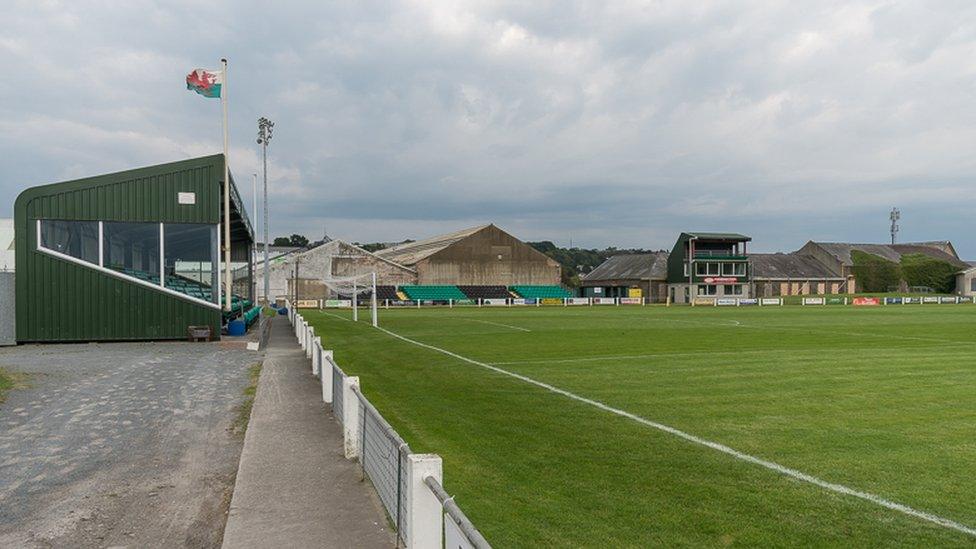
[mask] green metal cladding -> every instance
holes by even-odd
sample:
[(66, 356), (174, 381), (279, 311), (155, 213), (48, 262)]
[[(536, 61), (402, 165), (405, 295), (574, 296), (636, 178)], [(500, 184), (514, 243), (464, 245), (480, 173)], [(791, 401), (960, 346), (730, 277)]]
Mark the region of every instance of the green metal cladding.
[[(15, 201), (15, 219), (17, 270), (16, 287), (17, 340), (21, 342), (139, 340), (184, 339), (188, 325), (210, 325), (216, 334), (220, 334), (221, 318), (220, 311), (36, 251), (36, 219), (217, 224), (220, 220), (221, 187), (224, 165), (223, 155), (209, 156), (26, 189)], [(177, 197), (180, 192), (195, 192), (195, 204), (179, 204)]]

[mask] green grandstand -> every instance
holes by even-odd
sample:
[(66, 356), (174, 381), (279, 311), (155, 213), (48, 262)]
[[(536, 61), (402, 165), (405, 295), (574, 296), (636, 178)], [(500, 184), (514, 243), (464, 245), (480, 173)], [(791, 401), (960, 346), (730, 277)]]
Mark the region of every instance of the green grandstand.
[(435, 301), (464, 300), (469, 298), (456, 286), (450, 285), (406, 285), (399, 288), (409, 299), (417, 301)]
[(517, 285), (509, 287), (518, 297), (529, 299), (570, 298), (574, 296), (567, 290), (561, 286), (549, 285)]

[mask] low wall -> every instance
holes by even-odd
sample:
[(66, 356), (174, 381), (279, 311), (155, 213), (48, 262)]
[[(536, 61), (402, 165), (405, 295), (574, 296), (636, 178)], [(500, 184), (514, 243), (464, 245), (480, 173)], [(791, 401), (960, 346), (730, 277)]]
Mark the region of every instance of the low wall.
[(15, 345), (16, 341), (15, 272), (0, 272), (0, 346)]

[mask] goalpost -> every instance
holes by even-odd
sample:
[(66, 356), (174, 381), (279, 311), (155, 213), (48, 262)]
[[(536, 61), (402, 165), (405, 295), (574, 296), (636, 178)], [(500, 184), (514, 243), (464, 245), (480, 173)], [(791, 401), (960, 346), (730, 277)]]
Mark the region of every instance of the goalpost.
[(378, 311), (376, 287), (376, 272), (372, 272), (359, 275), (340, 278), (327, 278), (322, 280), (326, 287), (335, 292), (340, 299), (351, 298), (353, 321), (358, 323), (358, 307), (361, 296), (370, 299), (370, 307), (371, 323), (374, 327), (378, 327)]

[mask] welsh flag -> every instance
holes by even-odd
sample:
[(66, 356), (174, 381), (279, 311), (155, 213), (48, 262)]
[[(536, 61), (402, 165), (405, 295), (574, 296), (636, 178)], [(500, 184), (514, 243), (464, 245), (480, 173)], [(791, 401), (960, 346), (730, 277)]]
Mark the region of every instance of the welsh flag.
[(192, 90), (201, 95), (208, 98), (220, 98), (222, 85), (224, 80), (223, 71), (219, 70), (216, 71), (197, 68), (190, 73), (186, 77), (187, 90)]

